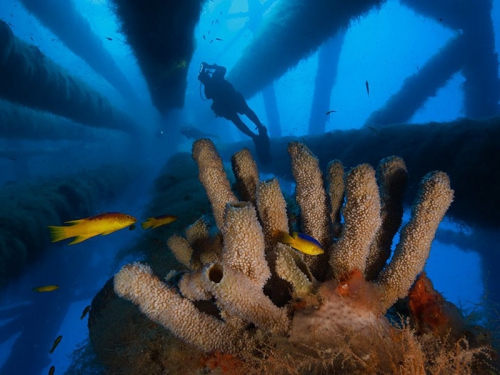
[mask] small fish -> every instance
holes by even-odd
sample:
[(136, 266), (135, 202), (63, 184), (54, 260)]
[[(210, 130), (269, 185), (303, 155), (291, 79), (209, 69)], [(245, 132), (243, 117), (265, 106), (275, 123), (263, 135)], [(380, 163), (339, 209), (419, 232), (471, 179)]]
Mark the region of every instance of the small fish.
[(326, 115), (328, 115), (332, 113), (337, 112), (336, 110), (330, 110), (326, 112)]
[(214, 42), (213, 41), (213, 40), (214, 39), (210, 40), (210, 43)]
[(114, 40), (110, 37), (106, 37), (106, 39), (111, 41)]
[(48, 375), (54, 375), (55, 373), (55, 366), (51, 366), (49, 370)]
[(137, 221), (134, 217), (122, 213), (113, 212), (109, 213), (103, 213), (92, 217), (69, 221), (65, 223), (71, 225), (67, 226), (49, 226), (52, 243), (73, 237), (77, 237), (68, 245), (76, 244), (95, 236), (100, 235), (107, 235), (116, 231), (133, 225)]
[(365, 85), (368, 96), (370, 95), (369, 82), (367, 81), (365, 81)]
[(215, 40), (220, 41), (224, 40), (222, 39), (217, 37), (216, 39), (215, 37)]
[(86, 306), (82, 313), (81, 317), (80, 318), (82, 321), (86, 315), (89, 311), (91, 307), (89, 304), (88, 306)]
[(305, 254), (312, 255), (319, 255), (324, 253), (320, 243), (312, 237), (302, 233), (294, 232), (291, 237), (288, 233), (283, 233), (282, 237), (280, 242), (288, 244), (293, 248)]
[(45, 292), (51, 292), (56, 290), (60, 287), (57, 285), (44, 285), (46, 286), (42, 286), (33, 288), (33, 291), (40, 292), (40, 293)]
[(164, 225), (171, 223), (176, 220), (177, 220), (177, 216), (167, 215), (160, 215), (162, 216), (151, 217), (146, 219), (146, 221), (141, 224), (142, 228), (145, 229), (152, 227), (153, 229), (158, 227)]
[(30, 38), (33, 42), (34, 40), (32, 39), (34, 38), (30, 36)]
[(63, 337), (61, 334), (60, 336), (58, 336), (55, 340), (51, 349), (49, 353), (52, 354), (56, 348), (59, 344)]
[(203, 35), (203, 39), (206, 40), (206, 38), (204, 34)]
[(380, 132), (378, 129), (372, 126), (367, 125), (366, 128), (370, 129), (371, 130), (377, 134), (381, 133)]

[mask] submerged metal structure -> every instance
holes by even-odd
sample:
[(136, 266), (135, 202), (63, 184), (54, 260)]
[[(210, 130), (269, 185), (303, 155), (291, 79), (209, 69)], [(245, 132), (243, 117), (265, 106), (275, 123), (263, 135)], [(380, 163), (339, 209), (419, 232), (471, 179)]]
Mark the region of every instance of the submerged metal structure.
[(0, 21), (0, 96), (9, 101), (56, 114), (86, 125), (130, 132), (137, 132), (137, 124), (125, 114), (112, 106), (108, 99), (75, 77), (69, 74), (41, 52), (38, 47), (24, 42), (16, 37), (7, 23)]

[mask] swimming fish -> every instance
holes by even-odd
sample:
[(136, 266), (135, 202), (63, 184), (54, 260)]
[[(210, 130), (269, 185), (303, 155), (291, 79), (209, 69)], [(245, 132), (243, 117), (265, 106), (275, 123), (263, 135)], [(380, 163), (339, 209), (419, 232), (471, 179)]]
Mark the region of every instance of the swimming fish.
[(365, 85), (368, 96), (370, 95), (369, 82), (367, 81), (365, 81)]
[(377, 134), (379, 134), (380, 133), (378, 129), (372, 126), (366, 125), (366, 129), (367, 128), (371, 130)]
[(47, 286), (42, 286), (33, 288), (33, 291), (40, 292), (51, 292), (56, 290), (60, 287), (57, 285), (45, 285)]
[(63, 336), (61, 335), (59, 336), (58, 336), (55, 340), (51, 349), (49, 353), (52, 354), (56, 348), (59, 344), (62, 339)]
[(142, 228), (145, 229), (152, 227), (153, 229), (158, 227), (164, 225), (171, 223), (177, 219), (177, 216), (167, 215), (160, 215), (162, 216), (151, 217), (146, 219), (146, 221), (141, 224)]
[(110, 37), (107, 37), (105, 38), (111, 41), (114, 40)]
[(216, 37), (215, 40), (220, 41), (224, 40), (223, 39)]
[(82, 313), (81, 317), (80, 318), (82, 321), (86, 315), (89, 311), (91, 307), (89, 304), (88, 306), (86, 306)]
[(302, 233), (294, 232), (291, 237), (288, 233), (283, 233), (282, 237), (280, 242), (288, 244), (293, 248), (305, 254), (310, 255), (319, 255), (324, 253), (320, 243), (312, 237)]
[(336, 110), (330, 110), (326, 112), (326, 115), (328, 115), (332, 113), (337, 112)]
[(49, 370), (48, 375), (54, 375), (55, 373), (55, 366), (51, 366)]
[(100, 235), (106, 235), (130, 226), (134, 224), (137, 220), (133, 217), (122, 213), (113, 212), (109, 213), (103, 213), (87, 218), (77, 220), (67, 221), (66, 224), (71, 224), (68, 226), (47, 226), (50, 230), (52, 243), (73, 237), (77, 237), (68, 245), (76, 244), (95, 236)]

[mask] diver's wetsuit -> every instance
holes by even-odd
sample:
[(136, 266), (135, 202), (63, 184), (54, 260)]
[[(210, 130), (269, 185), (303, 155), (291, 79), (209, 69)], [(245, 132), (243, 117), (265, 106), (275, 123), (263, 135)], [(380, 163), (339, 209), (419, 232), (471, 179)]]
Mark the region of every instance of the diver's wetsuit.
[(231, 121), (245, 134), (253, 138), (257, 136), (246, 125), (241, 119), (238, 114), (244, 114), (255, 124), (260, 133), (264, 128), (254, 111), (249, 107), (241, 93), (237, 92), (231, 83), (224, 78), (227, 68), (215, 65), (206, 65), (206, 67), (214, 70), (211, 77), (205, 68), (200, 72), (198, 79), (205, 85), (205, 96), (213, 101), (211, 108), (217, 116), (223, 117)]
[[(211, 65), (202, 62), (202, 68), (197, 78), (204, 84), (205, 96), (213, 101), (211, 108), (217, 116), (223, 117), (233, 122), (240, 131), (251, 138), (254, 142), (259, 159), (265, 164), (271, 161), (270, 147), (270, 143), (266, 127), (262, 125), (259, 119), (255, 113), (248, 105), (242, 94), (235, 90), (232, 84), (224, 78), (226, 73), (226, 68), (215, 64)], [(241, 119), (238, 114), (244, 114), (255, 124), (259, 134), (254, 134)], [(210, 70), (214, 70), (210, 76)]]

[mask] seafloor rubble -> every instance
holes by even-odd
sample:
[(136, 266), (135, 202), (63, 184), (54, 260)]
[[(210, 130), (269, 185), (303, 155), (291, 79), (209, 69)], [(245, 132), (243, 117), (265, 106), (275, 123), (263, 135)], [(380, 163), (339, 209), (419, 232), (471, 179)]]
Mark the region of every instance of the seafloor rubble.
[[(90, 318), (92, 344), (111, 373), (157, 374), (214, 373), (237, 374), (255, 373), (292, 374), (372, 374), (395, 373), (407, 374), (484, 373), (492, 370), (496, 358), (487, 332), (479, 326), (469, 326), (457, 308), (443, 299), (422, 271), (437, 227), (454, 197), (447, 174), (437, 171), (431, 172), (422, 179), (409, 221), (400, 232), (400, 240), (390, 261), (392, 241), (402, 222), (403, 198), (407, 177), (403, 159), (392, 157), (382, 160), (376, 171), (368, 164), (359, 165), (344, 176), (344, 168), (339, 161), (331, 161), (324, 180), (316, 157), (301, 143), (293, 142), (288, 147), (296, 184), (296, 205), (286, 203), (277, 179), (260, 182), (256, 163), (246, 149), (234, 155), (232, 161), (237, 193), (233, 193), (221, 160), (211, 141), (204, 139), (193, 144), (193, 157), (199, 166), (199, 178), (208, 194), (218, 232), (212, 233), (203, 217), (185, 230), (185, 236), (173, 235), (167, 244), (186, 270), (170, 272), (164, 280), (154, 274), (150, 266), (140, 263), (127, 264), (114, 278), (114, 292), (138, 306), (143, 315), (136, 310), (125, 317), (119, 313), (120, 307), (127, 308), (129, 303), (113, 297), (110, 282), (93, 303), (94, 316)], [(303, 254), (280, 242), (282, 234), (297, 229), (317, 239), (326, 251), (317, 257)], [(114, 305), (115, 316), (99, 323), (99, 314)]]

